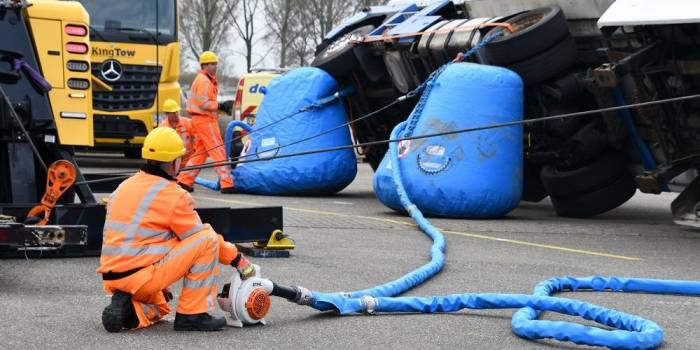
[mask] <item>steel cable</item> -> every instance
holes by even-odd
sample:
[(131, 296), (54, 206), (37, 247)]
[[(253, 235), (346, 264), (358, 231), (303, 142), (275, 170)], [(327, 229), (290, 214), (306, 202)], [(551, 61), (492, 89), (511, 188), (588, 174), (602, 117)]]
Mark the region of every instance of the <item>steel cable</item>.
[[(213, 162), (191, 167), (184, 167), (182, 170), (202, 169), (211, 168), (222, 165), (231, 165), (235, 163), (239, 164), (293, 157), (298, 156), (371, 146), (411, 140), (465, 133), (519, 125), (533, 124), (553, 120), (577, 117), (635, 108), (651, 106), (696, 99), (700, 99), (700, 94), (691, 95), (637, 103), (620, 106), (603, 108), (591, 110), (533, 118), (523, 120), (455, 130), (436, 133), (382, 140), (368, 142), (299, 152), (254, 159), (239, 159), (243, 157), (237, 157), (230, 161), (222, 162)], [(76, 185), (111, 181), (115, 181), (129, 176), (118, 176), (118, 177), (76, 182)], [(338, 128), (332, 128), (314, 136), (275, 148), (279, 149), (293, 145), (333, 131)], [(344, 124), (342, 126), (350, 125), (354, 122), (364, 119), (368, 116), (366, 115)], [(377, 110), (369, 114), (376, 115)], [(259, 154), (259, 153), (245, 156), (248, 157)], [(391, 102), (396, 104), (398, 100)], [(129, 175), (134, 174), (131, 171)]]

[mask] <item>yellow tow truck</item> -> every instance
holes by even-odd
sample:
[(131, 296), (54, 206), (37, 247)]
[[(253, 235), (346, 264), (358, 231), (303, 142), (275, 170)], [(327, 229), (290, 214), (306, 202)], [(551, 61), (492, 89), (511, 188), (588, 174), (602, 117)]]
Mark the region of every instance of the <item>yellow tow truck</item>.
[(159, 108), (166, 99), (180, 100), (179, 69), (180, 63), (179, 59), (180, 53), (177, 31), (177, 0), (120, 0), (79, 0), (90, 15), (91, 65), (93, 97), (95, 149), (123, 151), (128, 158), (139, 158), (141, 146), (145, 137), (165, 116)]

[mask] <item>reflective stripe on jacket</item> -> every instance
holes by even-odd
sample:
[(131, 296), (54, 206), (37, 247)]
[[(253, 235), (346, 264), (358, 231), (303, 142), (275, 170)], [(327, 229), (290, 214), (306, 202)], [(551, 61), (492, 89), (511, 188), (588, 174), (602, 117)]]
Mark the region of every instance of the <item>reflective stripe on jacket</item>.
[(218, 105), (217, 99), (218, 91), (218, 84), (215, 76), (211, 75), (204, 70), (200, 70), (194, 80), (191, 87), (187, 105), (187, 112), (194, 117), (195, 116), (208, 116), (217, 119)]
[(173, 181), (141, 171), (125, 181), (111, 195), (108, 203), (104, 229), (102, 251), (98, 273), (115, 272), (122, 272), (151, 265), (160, 260), (179, 242), (207, 227), (194, 210), (194, 199)]

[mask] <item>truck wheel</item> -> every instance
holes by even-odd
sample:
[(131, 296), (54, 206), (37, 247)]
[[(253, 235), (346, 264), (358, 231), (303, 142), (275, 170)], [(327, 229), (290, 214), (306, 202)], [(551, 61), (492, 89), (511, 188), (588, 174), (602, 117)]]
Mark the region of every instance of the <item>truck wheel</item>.
[(344, 35), (323, 49), (315, 58), (311, 64), (311, 66), (320, 68), (327, 72), (332, 76), (337, 79), (347, 76), (352, 70), (358, 68), (359, 64), (354, 51), (357, 46), (353, 41), (359, 41), (373, 30), (374, 26), (368, 25), (356, 29)]
[(381, 56), (372, 55), (370, 48), (364, 45), (360, 45), (355, 48), (354, 52), (360, 68), (364, 74), (370, 81), (375, 82), (381, 81), (383, 79), (388, 75), (386, 66)]
[[(229, 149), (230, 160), (233, 159), (237, 159), (240, 155), (244, 147), (244, 145), (241, 139), (237, 139), (228, 145)], [(234, 131), (232, 140), (233, 139), (240, 137), (241, 133), (240, 131)], [(231, 165), (232, 169), (236, 167), (237, 165), (237, 161)]]
[(217, 122), (222, 141), (225, 141), (225, 137), (227, 128), (229, 123), (234, 119), (228, 115), (219, 115), (219, 117), (217, 120)]
[(580, 195), (608, 185), (624, 174), (626, 174), (625, 164), (625, 160), (622, 154), (618, 152), (612, 152), (604, 155), (594, 162), (588, 165), (577, 169), (566, 171), (560, 171), (551, 165), (547, 165), (542, 168), (541, 175), (542, 184), (549, 195), (555, 197), (564, 197)]
[(581, 96), (584, 92), (581, 86), (582, 84), (579, 78), (576, 74), (570, 74), (541, 86), (542, 93), (553, 99), (559, 104), (575, 104), (579, 101)]
[[(558, 6), (534, 9), (515, 16), (505, 21), (515, 27), (516, 31), (512, 33), (505, 30), (503, 35), (487, 45), (479, 52), (484, 63), (495, 65), (506, 65), (526, 60), (550, 48), (562, 40), (570, 33), (565, 16)], [(484, 37), (504, 29), (497, 27), (489, 31)]]
[[(546, 122), (546, 129), (557, 136), (568, 139), (579, 132), (589, 123), (591, 118), (587, 116), (580, 116), (576, 117), (555, 119)], [(547, 115), (552, 116), (579, 112), (584, 109), (573, 103), (569, 103), (567, 104), (556, 104), (549, 107)]]
[(564, 39), (548, 50), (536, 56), (521, 62), (508, 65), (505, 67), (514, 71), (520, 75), (523, 80), (525, 86), (531, 86), (553, 78), (566, 69), (575, 63), (576, 55), (576, 44), (573, 36), (569, 35)]
[(541, 165), (533, 164), (528, 158), (524, 159), (523, 174), (523, 190), (521, 198), (523, 201), (532, 202), (540, 202), (548, 195), (540, 179)]
[(123, 154), (124, 152), (125, 157), (129, 159), (141, 159), (142, 155), (141, 154), (141, 148), (132, 147), (130, 148), (124, 149)]
[(376, 172), (382, 160), (388, 149), (385, 145), (375, 145), (368, 149), (365, 155), (365, 161), (371, 166), (372, 170)]
[(551, 196), (553, 206), (557, 215), (564, 217), (582, 218), (586, 218), (601, 214), (616, 208), (628, 201), (635, 193), (636, 187), (633, 179), (630, 175), (625, 173), (608, 186), (586, 193), (572, 197), (561, 197)]

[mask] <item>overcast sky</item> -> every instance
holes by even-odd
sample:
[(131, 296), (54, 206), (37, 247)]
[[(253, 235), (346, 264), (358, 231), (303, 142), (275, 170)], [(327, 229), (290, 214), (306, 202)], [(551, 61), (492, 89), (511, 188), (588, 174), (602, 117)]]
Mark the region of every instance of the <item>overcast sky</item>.
[[(267, 27), (265, 19), (264, 12), (261, 7), (257, 12), (254, 22), (257, 40), (254, 44), (253, 57), (253, 64), (259, 61), (268, 50), (271, 44), (262, 39), (266, 31)], [(231, 43), (227, 49), (231, 52), (230, 59), (233, 63), (234, 67), (231, 71), (234, 75), (239, 76), (244, 73), (246, 69), (245, 50), (245, 45), (235, 32), (235, 29), (232, 29), (231, 34), (233, 38)], [(274, 51), (269, 53), (257, 67), (277, 67), (279, 60)]]

